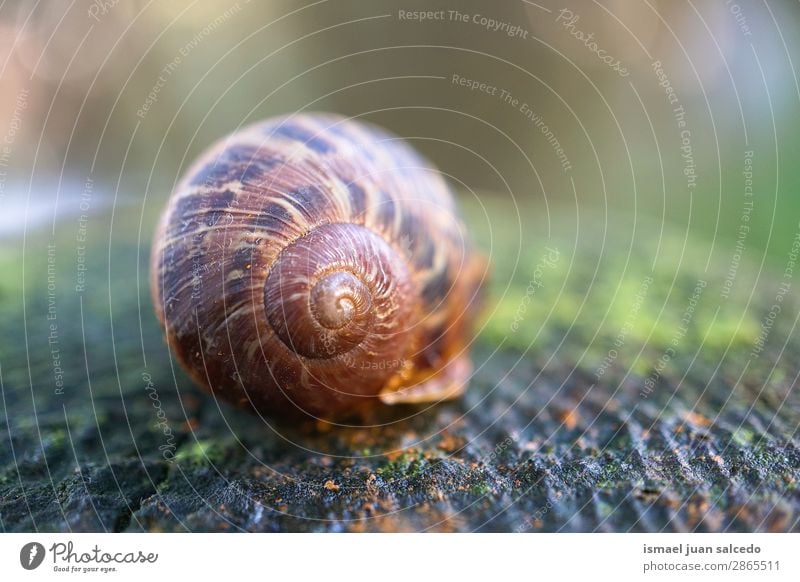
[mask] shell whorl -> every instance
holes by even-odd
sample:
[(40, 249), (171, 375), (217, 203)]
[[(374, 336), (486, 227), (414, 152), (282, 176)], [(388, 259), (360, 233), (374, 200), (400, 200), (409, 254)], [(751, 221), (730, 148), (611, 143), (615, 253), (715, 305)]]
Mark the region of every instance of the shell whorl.
[(409, 322), (412, 285), (406, 265), (380, 237), (361, 226), (349, 224), (322, 225), (288, 246), (280, 253), (265, 282), (264, 301), (269, 322), (284, 344), (299, 355), (314, 359), (329, 359), (348, 353), (357, 348), (366, 353), (379, 353), (400, 358), (405, 350), (408, 339), (407, 326)]
[(463, 273), (470, 259), (450, 191), (436, 170), (403, 141), (368, 124), (321, 113), (268, 120), (240, 131), (215, 145), (193, 165), (172, 195), (156, 233), (151, 260), (151, 287), (156, 311), (175, 355), (196, 381), (223, 399), (268, 412), (303, 412), (328, 418), (374, 400), (388, 385), (393, 391), (446, 365), (467, 341), (470, 307), (478, 285), (473, 273)]

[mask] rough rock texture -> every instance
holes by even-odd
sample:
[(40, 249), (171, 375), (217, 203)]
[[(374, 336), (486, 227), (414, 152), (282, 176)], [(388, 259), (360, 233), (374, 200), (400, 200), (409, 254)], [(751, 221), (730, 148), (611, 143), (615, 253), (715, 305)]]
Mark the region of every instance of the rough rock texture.
[[(347, 428), (310, 424), (287, 426), (221, 405), (195, 388), (170, 359), (148, 302), (144, 277), (137, 283), (134, 272), (146, 262), (146, 250), (121, 245), (101, 250), (90, 272), (92, 284), (79, 294), (74, 289), (74, 247), (59, 245), (54, 296), (47, 292), (46, 246), (28, 245), (25, 278), (10, 276), (0, 288), (0, 377), (3, 395), (0, 434), (0, 531), (668, 531), (796, 531), (800, 514), (798, 428), (800, 412), (795, 384), (800, 343), (793, 332), (796, 310), (776, 321), (764, 352), (743, 369), (768, 304), (776, 288), (770, 282), (758, 293), (742, 339), (717, 308), (715, 301), (699, 302), (693, 321), (665, 367), (658, 364), (679, 328), (660, 323), (648, 332), (626, 327), (626, 311), (601, 328), (590, 324), (609, 313), (572, 307), (570, 318), (549, 317), (532, 349), (527, 349), (533, 336), (506, 333), (506, 322), (485, 329), (477, 346), (475, 379), (465, 399), (423, 410), (403, 406), (375, 418), (386, 426)], [(589, 253), (581, 253), (569, 270), (578, 277), (568, 287), (574, 298), (608, 295), (602, 279), (619, 289), (619, 274), (602, 268), (589, 277), (596, 264)], [(679, 321), (696, 280), (692, 273), (677, 278), (672, 321)], [(623, 274), (632, 281), (621, 302), (628, 305), (650, 263), (642, 260), (640, 270), (626, 268)], [(628, 330), (618, 356), (597, 376), (598, 367), (620, 330)], [(64, 374), (63, 395), (56, 392), (54, 370), (56, 359)], [(654, 290), (636, 320), (653, 313)], [(513, 312), (521, 297), (514, 295), (505, 312)], [(55, 296), (57, 319), (46, 319)], [(655, 379), (650, 394), (642, 395), (648, 378)], [(707, 288), (719, 288), (712, 274)], [(50, 342), (55, 321), (57, 343)], [(551, 305), (544, 295), (536, 302)]]

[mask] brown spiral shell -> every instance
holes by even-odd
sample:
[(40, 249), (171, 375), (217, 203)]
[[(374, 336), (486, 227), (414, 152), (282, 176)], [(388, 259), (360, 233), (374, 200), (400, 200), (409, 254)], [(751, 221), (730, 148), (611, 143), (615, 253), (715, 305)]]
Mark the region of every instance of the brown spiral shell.
[(453, 397), (463, 391), (471, 369), (466, 353), (484, 262), (467, 243), (449, 188), (438, 172), (405, 142), (370, 124), (327, 114), (302, 114), (268, 120), (238, 131), (210, 148), (192, 167), (173, 193), (155, 235), (151, 261), (151, 287), (155, 308), (172, 350), (194, 380), (222, 399), (268, 413), (300, 412), (329, 419), (376, 403), (417, 402)]

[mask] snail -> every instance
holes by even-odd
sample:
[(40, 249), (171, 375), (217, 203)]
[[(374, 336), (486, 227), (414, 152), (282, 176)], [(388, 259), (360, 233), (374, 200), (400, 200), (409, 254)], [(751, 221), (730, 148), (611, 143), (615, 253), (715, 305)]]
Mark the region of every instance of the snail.
[(225, 401), (272, 415), (300, 413), (327, 419), (356, 413), (378, 404), (419, 403), (454, 398), (463, 392), (472, 371), (468, 350), (487, 262), (466, 239), (450, 188), (437, 170), (403, 140), (372, 124), (329, 114), (311, 113), (275, 118), (251, 125), (217, 142), (194, 163), (172, 193), (155, 233), (151, 257), (151, 290), (155, 309), (170, 348), (195, 382)]

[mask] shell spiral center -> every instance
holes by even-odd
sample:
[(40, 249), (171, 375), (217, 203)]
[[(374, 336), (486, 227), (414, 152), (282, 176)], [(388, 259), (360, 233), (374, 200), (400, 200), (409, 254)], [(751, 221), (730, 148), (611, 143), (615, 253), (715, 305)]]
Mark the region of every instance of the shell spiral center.
[(361, 280), (351, 273), (345, 271), (332, 273), (321, 278), (313, 287), (309, 298), (311, 311), (321, 326), (328, 329), (340, 329), (351, 323), (353, 319), (371, 308), (371, 297), (369, 291)]
[(264, 301), (268, 320), (276, 334), (290, 350), (305, 357), (317, 359), (331, 359), (351, 351), (360, 346), (372, 353), (376, 347), (400, 339), (408, 322), (409, 274), (403, 261), (399, 261), (393, 250), (375, 233), (358, 225), (341, 223), (320, 226), (284, 248), (278, 256), (265, 282)]

